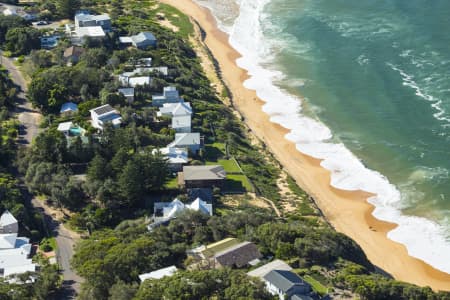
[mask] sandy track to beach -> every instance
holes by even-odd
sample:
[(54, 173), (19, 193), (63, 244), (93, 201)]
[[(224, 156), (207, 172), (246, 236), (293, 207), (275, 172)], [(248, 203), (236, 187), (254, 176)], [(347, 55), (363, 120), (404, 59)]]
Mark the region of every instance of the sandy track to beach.
[(243, 83), (248, 77), (247, 72), (237, 66), (235, 60), (241, 56), (228, 44), (228, 36), (217, 28), (215, 19), (208, 10), (199, 6), (190, 0), (159, 0), (177, 8), (197, 21), (206, 33), (206, 38), (205, 42), (219, 63), (224, 81), (232, 91), (235, 108), (244, 116), (245, 121), (254, 133), (269, 147), (271, 151), (300, 186), (313, 196), (318, 206), (336, 230), (353, 238), (364, 250), (370, 261), (397, 279), (423, 286), (429, 286), (436, 290), (450, 290), (450, 274), (442, 272), (419, 260), (408, 255), (406, 247), (401, 244), (389, 240), (386, 235), (389, 230), (395, 228), (395, 224), (376, 220), (371, 213), (375, 208), (366, 201), (370, 194), (363, 192), (348, 192), (335, 189), (330, 184), (330, 173), (319, 165), (321, 161), (302, 154), (296, 150), (294, 143), (287, 141), (284, 137), (288, 131), (282, 127), (269, 121), (269, 116), (262, 111), (263, 101), (259, 100), (255, 92), (244, 87)]

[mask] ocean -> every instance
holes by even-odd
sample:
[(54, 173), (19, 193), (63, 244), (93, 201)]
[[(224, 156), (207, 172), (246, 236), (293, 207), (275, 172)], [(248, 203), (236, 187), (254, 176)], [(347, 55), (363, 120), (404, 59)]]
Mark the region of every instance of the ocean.
[(447, 30), (450, 26), (450, 2), (446, 0), (377, 0), (196, 0), (199, 4), (210, 8), (217, 20), (221, 29), (229, 33), (231, 45), (243, 55), (236, 63), (250, 72), (251, 78), (245, 82), (245, 86), (256, 90), (259, 97), (266, 102), (263, 110), (271, 116), (271, 120), (292, 131), (285, 137), (295, 143), (299, 151), (324, 160), (321, 165), (332, 172), (332, 186), (347, 190), (363, 190), (377, 194), (368, 200), (377, 207), (373, 213), (376, 218), (398, 224), (397, 228), (388, 233), (389, 238), (405, 245), (410, 255), (421, 259), (440, 270), (450, 273), (450, 186), (449, 182), (450, 162), (450, 35)]

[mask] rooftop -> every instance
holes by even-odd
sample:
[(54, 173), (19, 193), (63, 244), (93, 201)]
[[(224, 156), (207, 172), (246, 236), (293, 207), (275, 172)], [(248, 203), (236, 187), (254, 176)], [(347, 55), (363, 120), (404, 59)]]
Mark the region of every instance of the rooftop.
[(64, 57), (67, 58), (71, 57), (72, 56), (78, 56), (76, 57), (82, 56), (80, 55), (84, 53), (84, 48), (79, 46), (73, 46), (66, 48), (66, 50), (64, 52)]
[(140, 32), (140, 33), (131, 37), (134, 42), (137, 43), (144, 42), (142, 41), (149, 40), (156, 41), (156, 39), (154, 35), (150, 32)]
[(1, 227), (13, 224), (18, 223), (17, 219), (7, 210), (5, 211), (4, 211), (0, 218), (0, 227)]
[(59, 124), (57, 130), (60, 131), (65, 132), (63, 131), (68, 131), (72, 128), (73, 124), (72, 122), (64, 122)]
[(105, 37), (106, 35), (102, 27), (100, 26), (90, 26), (86, 27), (79, 27), (77, 30), (77, 32), (78, 36), (82, 37), (86, 36), (93, 37)]
[(134, 96), (134, 90), (136, 89), (132, 88), (120, 88), (119, 87), (118, 92), (124, 95), (125, 96)]
[(147, 279), (160, 279), (166, 276), (172, 276), (177, 270), (178, 269), (174, 266), (171, 266), (164, 268), (148, 273), (139, 275), (139, 278), (141, 281), (142, 282)]
[(217, 165), (205, 165), (203, 166), (187, 166), (183, 167), (184, 181), (192, 180), (224, 180), (226, 177), (226, 173), (223, 166)]
[(200, 145), (200, 133), (176, 133), (175, 136), (175, 140), (167, 146), (170, 147), (182, 147), (188, 145)]
[(215, 243), (210, 244), (206, 246), (202, 252), (204, 256), (209, 257), (211, 257), (215, 255), (215, 254), (224, 250), (240, 243), (240, 241), (235, 238), (226, 238), (222, 240)]
[(275, 270), (284, 270), (291, 271), (293, 267), (291, 267), (283, 261), (278, 259), (275, 260), (264, 265), (247, 273), (247, 275), (254, 277), (258, 277), (261, 278), (268, 274), (270, 271)]
[(238, 267), (242, 267), (246, 265), (253, 260), (261, 258), (262, 256), (258, 249), (257, 249), (256, 245), (250, 242), (246, 241), (231, 247), (221, 252), (215, 254), (215, 258), (218, 263), (222, 266), (227, 266), (231, 267), (235, 266)]
[(67, 102), (61, 105), (60, 113), (70, 112), (77, 111), (78, 109), (78, 105), (72, 102)]
[(108, 104), (90, 110), (90, 112), (93, 112), (99, 116), (104, 115), (110, 113), (117, 113), (117, 111), (112, 107)]
[(272, 270), (262, 278), (265, 278), (263, 279), (269, 282), (278, 288), (283, 292), (287, 292), (289, 290), (293, 287), (298, 285), (301, 286), (308, 286), (310, 285), (303, 280), (296, 274), (290, 271), (284, 270)]

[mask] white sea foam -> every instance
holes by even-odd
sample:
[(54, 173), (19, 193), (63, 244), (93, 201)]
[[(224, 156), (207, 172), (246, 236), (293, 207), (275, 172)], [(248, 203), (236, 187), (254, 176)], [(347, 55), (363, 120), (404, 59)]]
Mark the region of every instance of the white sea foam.
[[(321, 165), (332, 172), (331, 185), (339, 189), (352, 191), (363, 190), (376, 195), (367, 200), (375, 206), (373, 214), (378, 219), (395, 223), (400, 226), (388, 233), (389, 238), (405, 245), (410, 255), (421, 259), (438, 269), (450, 274), (450, 241), (446, 240), (444, 228), (437, 223), (421, 217), (401, 215), (401, 196), (399, 191), (381, 174), (368, 168), (341, 143), (331, 143), (332, 134), (329, 128), (320, 122), (301, 114), (301, 99), (286, 92), (273, 84), (283, 75), (278, 71), (270, 70), (264, 67), (272, 60), (274, 54), (269, 47), (275, 42), (265, 40), (261, 26), (261, 20), (268, 21), (264, 11), (265, 6), (271, 0), (236, 0), (240, 8), (240, 13), (233, 26), (229, 30), (231, 44), (243, 57), (237, 60), (237, 64), (248, 71), (250, 78), (244, 83), (245, 87), (256, 91), (258, 96), (267, 103), (263, 106), (263, 111), (270, 115), (270, 120), (290, 130), (285, 137), (296, 144), (296, 148), (303, 153), (322, 160)], [(417, 88), (410, 75), (398, 70), (402, 76), (405, 84), (414, 88), (419, 97), (430, 97)], [(351, 30), (344, 23), (340, 23), (348, 34)]]

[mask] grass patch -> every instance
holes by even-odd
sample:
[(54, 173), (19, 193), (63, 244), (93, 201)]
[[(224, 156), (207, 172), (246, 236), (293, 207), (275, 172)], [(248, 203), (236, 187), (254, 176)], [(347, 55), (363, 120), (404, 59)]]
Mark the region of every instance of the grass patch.
[(246, 176), (241, 174), (228, 174), (227, 177), (225, 184), (225, 192), (254, 192), (252, 186)]
[(160, 3), (157, 12), (164, 13), (165, 17), (166, 18), (175, 26), (179, 28), (179, 29), (178, 33), (184, 37), (185, 38), (186, 38), (194, 32), (193, 26), (188, 17), (175, 8), (166, 4)]
[(241, 173), (241, 171), (236, 163), (234, 159), (225, 160), (223, 159), (219, 159), (219, 160), (212, 162), (214, 161), (207, 161), (206, 164), (209, 165), (213, 165), (218, 164), (222, 166), (224, 166), (223, 167), (227, 173)]
[(171, 179), (167, 182), (166, 181), (165, 188), (173, 190), (178, 189), (178, 179), (179, 178), (175, 177)]
[(303, 199), (307, 199), (308, 195), (305, 191), (300, 188), (292, 177), (288, 176), (287, 181), (289, 189), (297, 196)]
[(205, 145), (204, 149), (204, 153), (203, 158), (204, 156), (205, 161), (212, 162), (217, 162), (217, 161), (225, 156), (225, 145), (221, 143), (215, 143), (211, 144)]
[(45, 252), (56, 251), (57, 247), (56, 239), (54, 237), (50, 237), (48, 238), (44, 238), (40, 243), (40, 247), (39, 245), (40, 250)]
[(311, 285), (314, 291), (318, 293), (319, 295), (323, 295), (327, 294), (328, 290), (328, 288), (318, 281), (309, 275), (305, 275), (304, 274), (303, 279)]

